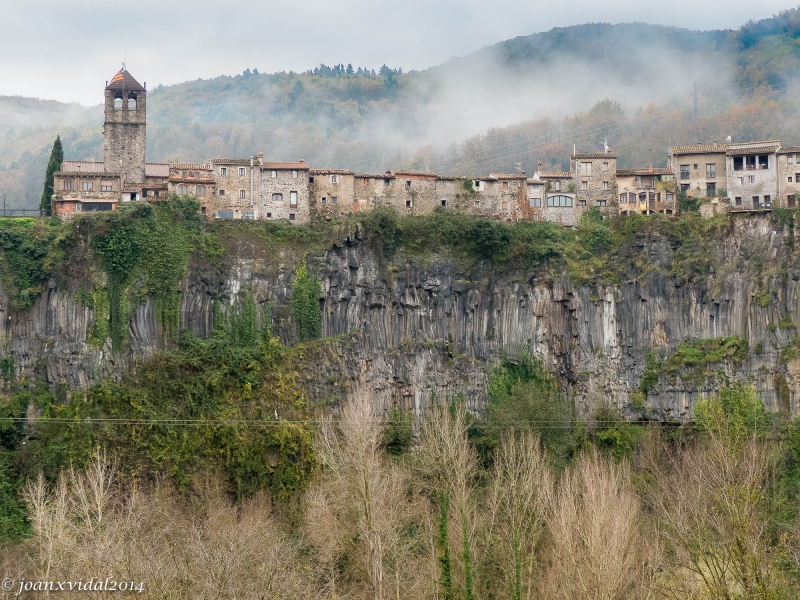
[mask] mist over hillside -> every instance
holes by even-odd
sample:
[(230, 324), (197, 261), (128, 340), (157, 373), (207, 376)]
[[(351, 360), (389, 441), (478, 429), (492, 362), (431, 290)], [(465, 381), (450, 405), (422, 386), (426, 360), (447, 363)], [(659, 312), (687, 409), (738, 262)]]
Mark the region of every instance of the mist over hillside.
[[(491, 170), (534, 169), (538, 160), (552, 166), (562, 164), (573, 144), (588, 151), (600, 149), (605, 139), (620, 155), (620, 166), (639, 164), (652, 150), (654, 163), (663, 164), (665, 147), (673, 142), (733, 138), (781, 137), (788, 143), (800, 143), (794, 124), (796, 109), (792, 96), (799, 59), (800, 14), (793, 9), (767, 20), (749, 23), (735, 31), (696, 31), (642, 24), (585, 24), (512, 39), (423, 71), (403, 73), (400, 69), (322, 66), (308, 72), (263, 74), (247, 69), (242, 75), (194, 81), (150, 90), (148, 98), (148, 161), (201, 161), (220, 156), (247, 156), (262, 150), (269, 159), (304, 159), (314, 166), (376, 171), (403, 166), (432, 169), (444, 173), (485, 173)], [(0, 190), (14, 206), (37, 206), (48, 152), (57, 133), (63, 137), (65, 156), (77, 159), (102, 159), (102, 87), (97, 88), (98, 106), (87, 107), (21, 98), (0, 98)], [(691, 96), (695, 82), (698, 87), (697, 115)], [(135, 77), (147, 77), (130, 66)]]

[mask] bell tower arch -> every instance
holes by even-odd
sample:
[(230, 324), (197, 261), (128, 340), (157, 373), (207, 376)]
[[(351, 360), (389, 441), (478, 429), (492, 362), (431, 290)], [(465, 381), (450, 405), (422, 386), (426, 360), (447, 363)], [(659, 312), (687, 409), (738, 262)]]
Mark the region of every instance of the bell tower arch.
[(104, 167), (106, 172), (120, 173), (127, 184), (143, 183), (145, 178), (146, 116), (146, 89), (136, 81), (124, 67), (107, 84), (105, 90), (104, 121)]

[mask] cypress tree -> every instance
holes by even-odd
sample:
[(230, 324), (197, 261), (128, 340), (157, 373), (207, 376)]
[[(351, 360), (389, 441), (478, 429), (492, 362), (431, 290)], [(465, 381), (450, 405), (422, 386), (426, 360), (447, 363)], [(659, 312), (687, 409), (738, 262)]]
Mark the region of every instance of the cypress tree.
[(440, 583), (442, 590), (442, 598), (445, 600), (455, 600), (453, 588), (452, 573), (452, 568), (449, 550), (448, 522), (449, 510), (449, 498), (445, 492), (442, 492), (439, 499), (440, 503), (440, 511), (438, 527), (438, 543), (440, 554), (438, 559), (440, 570)]
[(53, 146), (47, 167), (43, 193), (40, 202), (40, 211), (43, 215), (47, 211), (51, 211), (51, 199), (54, 192), (54, 173), (60, 170), (63, 162), (63, 150), (60, 136), (57, 136)]

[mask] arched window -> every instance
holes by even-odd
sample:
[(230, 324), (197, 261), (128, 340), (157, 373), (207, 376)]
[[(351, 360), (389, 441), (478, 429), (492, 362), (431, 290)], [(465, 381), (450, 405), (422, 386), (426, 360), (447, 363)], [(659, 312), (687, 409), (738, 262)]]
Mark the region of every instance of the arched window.
[(137, 99), (135, 94), (130, 94), (128, 98), (127, 105), (128, 110), (136, 110), (137, 106)]
[(123, 101), (122, 94), (118, 92), (115, 96), (114, 101), (114, 109), (117, 110), (122, 110), (123, 106)]
[(573, 201), (572, 197), (563, 195), (555, 195), (547, 197), (547, 206), (552, 207), (570, 207), (573, 205)]

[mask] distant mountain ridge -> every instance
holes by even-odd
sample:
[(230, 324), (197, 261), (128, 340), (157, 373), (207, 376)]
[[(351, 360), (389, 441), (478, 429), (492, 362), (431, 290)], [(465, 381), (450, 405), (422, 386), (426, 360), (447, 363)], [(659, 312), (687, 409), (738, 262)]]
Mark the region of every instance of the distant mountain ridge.
[[(387, 68), (359, 75), (357, 69), (327, 67), (304, 73), (262, 74), (248, 69), (240, 75), (192, 81), (151, 89), (148, 100), (148, 160), (202, 161), (214, 156), (247, 156), (258, 150), (275, 159), (304, 158), (313, 165), (373, 170), (437, 161), (460, 152), (451, 145), (488, 130), (540, 118), (559, 118), (589, 109), (596, 100), (615, 99), (630, 116), (651, 102), (663, 106), (685, 103), (696, 80), (703, 98), (734, 98), (762, 90), (784, 91), (794, 84), (794, 74), (800, 70), (800, 12), (790, 9), (773, 18), (747, 24), (735, 31), (696, 31), (638, 23), (577, 25), (510, 39), (422, 71), (406, 73)], [(88, 107), (17, 97), (0, 97), (0, 109), (6, 117), (0, 125), (0, 183), (16, 204), (36, 206), (50, 145), (58, 132), (63, 137), (65, 155), (79, 160), (102, 157), (102, 112), (100, 106)], [(471, 168), (488, 168), (488, 162), (472, 161)]]

